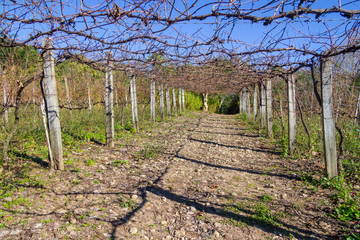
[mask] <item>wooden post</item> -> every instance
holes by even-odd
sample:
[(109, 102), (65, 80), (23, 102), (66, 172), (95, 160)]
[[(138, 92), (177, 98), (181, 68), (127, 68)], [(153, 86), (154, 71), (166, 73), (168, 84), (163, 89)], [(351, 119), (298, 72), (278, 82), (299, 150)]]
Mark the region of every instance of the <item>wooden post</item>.
[(45, 50), (43, 55), (44, 65), (43, 63), (44, 71), (44, 82), (47, 111), (50, 141), (51, 151), (53, 155), (53, 168), (60, 170), (64, 170), (63, 154), (62, 143), (61, 130), (59, 110), (57, 88), (55, 76), (54, 58), (54, 54), (53, 50), (48, 50), (53, 47), (52, 42), (52, 38), (44, 38), (42, 45)]
[(114, 115), (113, 96), (113, 92), (114, 88), (113, 83), (113, 73), (112, 66), (113, 68), (112, 56), (111, 52), (109, 52), (105, 55), (107, 55), (107, 65), (105, 77), (106, 93), (105, 99), (106, 121), (106, 145), (109, 147), (114, 147)]
[(182, 102), (183, 110), (185, 110), (185, 91), (183, 87), (182, 92)]
[[(6, 108), (8, 103), (6, 102), (8, 101), (7, 96), (6, 82), (5, 77), (5, 70), (3, 69), (1, 69), (3, 82), (3, 107)], [(5, 124), (6, 123), (8, 123), (8, 110), (5, 110), (4, 115)]]
[(92, 111), (91, 95), (90, 86), (89, 81), (87, 84), (88, 96), (88, 113), (90, 114)]
[(257, 113), (258, 101), (257, 103), (258, 99), (257, 100), (258, 96), (258, 87), (256, 84), (254, 88), (253, 108), (254, 114), (253, 112), (254, 116), (253, 114), (253, 120), (256, 121), (257, 117)]
[(128, 93), (129, 89), (128, 88), (126, 89), (125, 87), (125, 104), (127, 108), (128, 106)]
[(135, 76), (131, 71), (130, 82), (130, 93), (131, 101), (132, 113), (133, 125), (136, 131), (139, 131), (138, 116), (137, 104), (136, 91), (136, 85)]
[(164, 108), (164, 100), (163, 87), (163, 83), (159, 83), (159, 94), (160, 104), (160, 108), (161, 118), (163, 122), (164, 120), (164, 114), (165, 116), (164, 111), (165, 113)]
[(288, 132), (289, 144), (289, 152), (291, 153), (295, 150), (296, 144), (296, 103), (295, 94), (296, 90), (295, 79), (294, 74), (289, 74), (288, 77), (287, 85), (288, 85)]
[(172, 89), (173, 97), (173, 111), (175, 115), (176, 117), (177, 115), (177, 106), (176, 99), (175, 88)]
[(182, 110), (183, 107), (182, 106), (182, 99), (181, 88), (178, 88), (178, 94), (179, 108), (179, 113), (182, 112), (183, 108)]
[(47, 145), (48, 149), (48, 152), (50, 164), (50, 169), (52, 169), (54, 168), (53, 163), (54, 163), (53, 156), (52, 152), (51, 147), (49, 136), (48, 126), (46, 112), (45, 108), (45, 104), (44, 101), (40, 104), (41, 111), (43, 122), (46, 138)]
[(239, 94), (239, 112), (241, 115), (242, 111), (242, 91), (240, 91)]
[(247, 88), (246, 91), (246, 110), (248, 117), (249, 119), (251, 114), (250, 105), (250, 92)]
[(72, 109), (70, 97), (68, 83), (66, 76), (64, 79), (65, 85), (66, 95), (67, 101), (67, 105), (69, 109), (71, 118), (73, 118)]
[(272, 91), (271, 80), (269, 79), (267, 80), (266, 81), (266, 111), (267, 121), (268, 137), (271, 138), (273, 137), (273, 130), (272, 128), (273, 124), (272, 107)]
[(324, 146), (325, 158), (326, 168), (328, 179), (333, 177), (338, 176), (337, 161), (336, 143), (335, 132), (335, 125), (333, 117), (332, 89), (332, 63), (330, 59), (321, 59), (321, 72), (322, 94), (322, 111)]
[(151, 79), (150, 90), (151, 90), (150, 93), (151, 94), (150, 99), (150, 109), (151, 117), (151, 121), (154, 123), (156, 119), (155, 118), (155, 90), (156, 92), (155, 87), (155, 80), (153, 79)]
[(208, 93), (203, 93), (203, 111), (207, 112), (208, 110)]
[(170, 96), (169, 87), (170, 86), (166, 85), (166, 98), (165, 96), (166, 100), (167, 114), (169, 117), (171, 114), (171, 109)]
[(265, 87), (264, 83), (261, 83), (260, 86), (261, 95), (261, 99), (260, 104), (261, 104), (260, 108), (261, 112), (261, 128), (265, 128), (266, 120), (266, 100)]
[(358, 121), (359, 116), (360, 108), (360, 92), (359, 94), (356, 107), (355, 114), (355, 123), (357, 121), (360, 123), (359, 119)]

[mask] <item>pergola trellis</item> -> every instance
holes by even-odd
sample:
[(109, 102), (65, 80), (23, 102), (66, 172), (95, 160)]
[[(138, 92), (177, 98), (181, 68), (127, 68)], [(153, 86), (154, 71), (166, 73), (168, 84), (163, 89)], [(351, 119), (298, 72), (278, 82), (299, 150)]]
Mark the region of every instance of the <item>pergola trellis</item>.
[[(168, 115), (170, 111), (169, 98), (170, 100), (169, 86), (173, 87), (173, 96), (175, 101), (174, 87), (202, 93), (240, 93), (240, 110), (250, 113), (249, 88), (254, 88), (254, 116), (257, 112), (257, 103), (255, 99), (259, 89), (261, 122), (264, 127), (267, 115), (268, 135), (272, 136), (271, 95), (271, 78), (282, 77), (288, 81), (289, 111), (289, 149), (293, 150), (295, 141), (295, 85), (294, 72), (303, 67), (308, 66), (316, 57), (321, 63), (322, 100), (324, 135), (327, 172), (330, 178), (337, 175), (335, 134), (331, 98), (332, 81), (331, 70), (331, 57), (350, 52), (354, 52), (360, 49), (359, 33), (359, 1), (335, 1), (323, 7), (319, 7), (320, 1), (293, 0), (257, 1), (244, 2), (235, 0), (205, 1), (174, 1), (170, 0), (154, 1), (141, 0), (111, 1), (106, 0), (89, 3), (81, 0), (26, 1), (3, 1), (2, 6), (3, 10), (0, 16), (2, 32), (1, 47), (6, 48), (30, 45), (41, 50), (44, 61), (44, 71), (19, 82), (17, 102), (21, 100), (21, 90), (36, 79), (54, 79), (53, 54), (58, 62), (71, 58), (106, 72), (106, 83), (107, 145), (113, 146), (113, 71), (125, 71), (130, 77), (130, 85), (134, 126), (138, 130), (135, 78), (139, 76), (151, 77), (152, 81), (160, 82), (161, 99), (165, 97)], [(237, 26), (244, 22), (272, 26), (257, 44), (246, 43), (235, 34)], [(61, 142), (60, 128), (54, 125), (50, 130), (50, 136), (57, 135), (50, 142), (55, 160), (55, 169), (63, 169), (62, 163)], [(46, 88), (45, 99), (48, 105), (54, 100), (54, 117), (48, 115), (48, 125), (53, 124), (58, 114), (56, 103), (56, 92)], [(180, 109), (185, 94), (181, 89), (179, 96)], [(161, 62), (153, 61), (151, 56), (159, 56), (163, 58)], [(310, 30), (314, 25), (322, 26), (322, 30)], [(192, 29), (182, 30), (183, 24), (191, 25)], [(5, 104), (1, 114), (5, 114), (9, 106)], [(161, 103), (162, 118), (165, 104)], [(41, 44), (45, 40), (53, 44)], [(333, 23), (335, 15), (338, 23)], [(52, 106), (47, 106), (48, 113)], [(153, 83), (152, 90), (156, 90)]]

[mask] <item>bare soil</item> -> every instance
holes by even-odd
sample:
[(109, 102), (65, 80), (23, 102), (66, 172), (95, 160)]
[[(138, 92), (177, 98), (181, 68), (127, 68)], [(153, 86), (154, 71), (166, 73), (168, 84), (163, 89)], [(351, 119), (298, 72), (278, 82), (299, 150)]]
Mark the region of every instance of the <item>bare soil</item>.
[(300, 172), (316, 168), (323, 168), (322, 164), (300, 160), (291, 160), (281, 158), (269, 141), (250, 130), (234, 116), (197, 113), (189, 113), (164, 123), (159, 123), (149, 130), (136, 134), (130, 134), (116, 141), (115, 147), (111, 149), (97, 143), (89, 143), (67, 154), (66, 171), (51, 172), (37, 163), (32, 163), (28, 175), (36, 182), (14, 182), (18, 190), (1, 200), (2, 224), (0, 231), (0, 239), (258, 239), (338, 239), (345, 227), (328, 216), (331, 206), (328, 190), (316, 190), (300, 181)]

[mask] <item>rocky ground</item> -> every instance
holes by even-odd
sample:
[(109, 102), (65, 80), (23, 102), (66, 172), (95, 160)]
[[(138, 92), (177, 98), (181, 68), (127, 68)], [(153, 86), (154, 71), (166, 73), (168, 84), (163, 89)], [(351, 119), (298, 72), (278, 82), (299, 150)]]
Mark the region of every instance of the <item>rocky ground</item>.
[(323, 166), (303, 160), (292, 160), (282, 159), (268, 141), (251, 131), (234, 116), (197, 113), (188, 113), (173, 120), (158, 125), (142, 133), (125, 135), (116, 141), (115, 147), (111, 149), (95, 143), (87, 144), (68, 153), (66, 159), (66, 172), (50, 172), (38, 163), (30, 164), (28, 172), (18, 172), (18, 180), (13, 183), (17, 190), (1, 200), (1, 218), (0, 239), (258, 239), (337, 239), (344, 226), (327, 216), (330, 206), (327, 190), (316, 190), (300, 181), (300, 173), (310, 168)]

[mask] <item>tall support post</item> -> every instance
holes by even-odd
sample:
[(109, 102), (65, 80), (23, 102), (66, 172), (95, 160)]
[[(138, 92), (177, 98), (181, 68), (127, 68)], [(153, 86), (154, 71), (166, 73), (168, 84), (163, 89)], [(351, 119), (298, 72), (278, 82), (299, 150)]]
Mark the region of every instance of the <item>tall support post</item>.
[(181, 88), (178, 88), (178, 94), (179, 108), (179, 112), (182, 112), (183, 108), (182, 103), (182, 97)]
[(169, 87), (170, 86), (166, 85), (166, 90), (165, 94), (166, 102), (167, 116), (170, 116), (171, 114), (171, 109), (170, 94)]
[(332, 64), (331, 59), (321, 59), (321, 72), (322, 94), (322, 119), (323, 127), (324, 147), (326, 168), (327, 174), (329, 178), (333, 177), (338, 176), (337, 159), (336, 144), (335, 129), (335, 125), (333, 117), (332, 89)]
[(246, 91), (247, 90), (243, 89), (242, 94), (242, 104), (243, 102), (242, 111), (244, 113), (246, 113), (247, 105)]
[(65, 84), (66, 95), (68, 108), (69, 108), (71, 118), (73, 117), (72, 110), (72, 108), (71, 103), (69, 90), (67, 78), (65, 76), (64, 80)]
[(165, 115), (164, 112), (165, 112), (164, 109), (164, 100), (163, 83), (159, 83), (159, 94), (160, 104), (160, 108), (161, 118), (163, 122), (164, 120)]
[(257, 118), (257, 114), (258, 100), (258, 87), (256, 84), (254, 88), (253, 104), (253, 119), (255, 122)]
[(154, 124), (155, 120), (155, 104), (156, 106), (155, 99), (155, 80), (153, 79), (151, 79), (150, 90), (151, 90), (150, 103), (151, 120)]
[[(6, 79), (5, 81), (5, 69), (2, 69), (2, 66), (1, 68), (3, 83), (3, 107), (6, 108), (8, 99), (7, 98)], [(5, 123), (8, 123), (8, 110), (5, 110), (4, 115), (4, 119)]]
[(125, 88), (125, 106), (128, 107), (128, 93), (129, 89), (127, 88)]
[(173, 97), (173, 111), (175, 115), (176, 117), (177, 115), (177, 108), (176, 97), (175, 88), (172, 89)]
[(182, 102), (183, 110), (185, 110), (185, 91), (183, 87), (182, 92)]
[(261, 95), (261, 99), (260, 104), (261, 104), (260, 108), (261, 112), (261, 128), (265, 128), (266, 120), (266, 100), (265, 87), (264, 83), (261, 83), (260, 86)]
[(288, 77), (287, 85), (288, 85), (288, 112), (288, 127), (289, 147), (289, 152), (291, 153), (295, 150), (296, 144), (296, 103), (295, 94), (296, 90), (295, 79), (294, 74), (289, 74)]
[(246, 110), (248, 117), (249, 119), (251, 114), (250, 105), (250, 92), (247, 88), (246, 93)]
[(90, 114), (92, 112), (92, 108), (91, 97), (90, 85), (91, 84), (87, 83), (88, 97), (88, 113)]
[(105, 77), (106, 91), (105, 101), (106, 119), (106, 145), (109, 147), (114, 147), (114, 112), (113, 99), (114, 95), (113, 76), (113, 72), (112, 68), (113, 68), (112, 56), (111, 52), (109, 52), (105, 55), (107, 55), (107, 65)]
[(208, 93), (204, 93), (202, 94), (203, 96), (203, 111), (206, 112), (208, 111)]
[(64, 168), (62, 142), (61, 130), (59, 108), (58, 101), (57, 86), (56, 84), (55, 73), (54, 54), (53, 50), (48, 50), (53, 47), (52, 38), (44, 38), (42, 45), (45, 50), (43, 55), (44, 65), (43, 63), (44, 71), (44, 84), (47, 112), (49, 131), (50, 144), (53, 160), (52, 165), (55, 169), (60, 170), (64, 170)]
[(355, 123), (357, 121), (359, 124), (360, 122), (358, 118), (359, 118), (360, 106), (360, 92), (359, 94), (356, 107), (355, 114)]
[(137, 132), (139, 131), (138, 114), (137, 104), (136, 87), (135, 75), (134, 75), (132, 71), (130, 74), (130, 94), (131, 100), (132, 114), (133, 126)]
[(242, 111), (242, 91), (240, 91), (239, 94), (239, 112), (241, 115)]
[(271, 80), (269, 79), (267, 80), (266, 81), (266, 111), (267, 121), (268, 137), (271, 138), (273, 137), (273, 130), (272, 128), (273, 124), (272, 107), (272, 91)]

